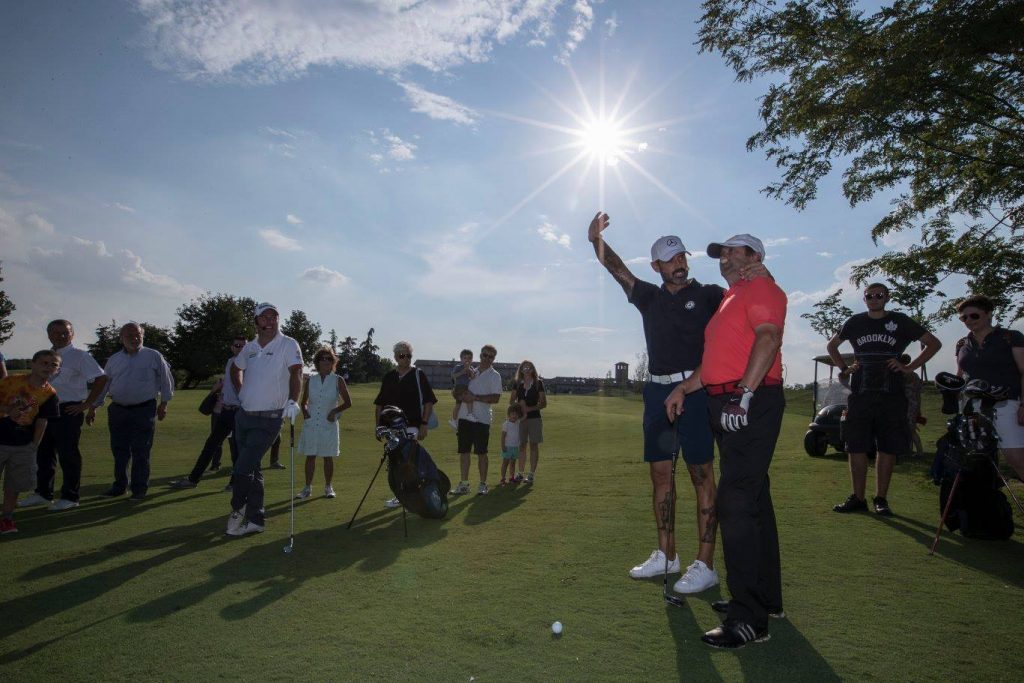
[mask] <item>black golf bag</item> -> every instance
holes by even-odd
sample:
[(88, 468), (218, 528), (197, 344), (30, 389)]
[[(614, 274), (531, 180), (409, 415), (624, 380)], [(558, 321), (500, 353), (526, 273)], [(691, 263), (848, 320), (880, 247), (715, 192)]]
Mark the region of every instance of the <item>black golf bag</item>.
[[(1001, 400), (999, 390), (977, 381), (967, 382), (948, 373), (940, 373), (936, 378), (936, 383), (944, 397), (943, 413), (955, 413), (947, 422), (947, 433), (938, 442), (933, 474), (940, 487), (939, 505), (940, 513), (944, 512), (955, 484), (955, 495), (945, 518), (945, 526), (952, 531), (959, 530), (964, 536), (981, 539), (1008, 539), (1014, 531), (1012, 510), (1004, 493), (1000, 490), (1002, 482), (997, 469), (998, 438), (992, 424), (992, 411), (994, 403)], [(958, 395), (962, 392), (969, 400), (962, 407), (958, 407)]]
[(447, 494), (452, 484), (446, 474), (438, 468), (428, 452), (417, 440), (408, 434), (404, 413), (398, 407), (388, 406), (381, 411), (381, 425), (377, 429), (377, 435), (385, 440), (385, 455), (388, 465), (388, 483), (394, 494), (406, 509), (422, 517), (437, 519), (444, 518), (448, 510)]

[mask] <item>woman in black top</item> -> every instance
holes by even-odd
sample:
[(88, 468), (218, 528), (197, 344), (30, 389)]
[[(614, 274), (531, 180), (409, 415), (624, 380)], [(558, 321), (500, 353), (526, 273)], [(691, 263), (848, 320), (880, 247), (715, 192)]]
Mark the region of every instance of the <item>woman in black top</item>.
[(526, 445), (529, 441), (530, 461), (530, 472), (525, 476), (528, 483), (533, 483), (539, 459), (539, 446), (543, 441), (541, 412), (547, 405), (544, 387), (534, 364), (530, 361), (524, 359), (519, 366), (514, 377), (514, 386), (510, 403), (519, 404), (525, 417), (520, 423), (520, 453), (518, 463), (518, 472), (514, 481), (519, 482), (523, 480), (526, 454)]
[(968, 329), (969, 334), (957, 343), (956, 352), (959, 374), (970, 379), (983, 379), (993, 385), (1006, 386), (1009, 390), (1009, 399), (995, 405), (995, 428), (1000, 440), (1000, 447), (1007, 462), (1024, 481), (1024, 407), (1021, 403), (1024, 377), (1024, 333), (992, 325), (993, 301), (982, 295), (973, 295), (962, 301), (957, 307), (960, 319)]

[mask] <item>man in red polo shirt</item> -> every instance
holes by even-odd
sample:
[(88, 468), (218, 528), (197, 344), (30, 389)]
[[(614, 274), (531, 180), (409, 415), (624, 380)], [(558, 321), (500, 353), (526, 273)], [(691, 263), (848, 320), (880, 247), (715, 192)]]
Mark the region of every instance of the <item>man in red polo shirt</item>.
[(719, 307), (706, 328), (701, 368), (675, 389), (665, 402), (670, 420), (682, 413), (685, 395), (704, 387), (709, 396), (709, 415), (720, 455), (720, 475), (716, 505), (718, 513), (731, 601), (714, 603), (712, 608), (727, 614), (723, 625), (704, 634), (702, 641), (716, 648), (740, 648), (748, 642), (768, 640), (767, 624), (769, 616), (783, 617), (778, 537), (769, 486), (768, 471), (780, 429), (785, 403), (782, 387), (781, 345), (787, 304), (786, 294), (769, 278), (742, 280), (740, 269), (765, 258), (762, 241), (746, 233), (708, 246), (707, 255), (719, 259), (721, 272), (729, 286)]

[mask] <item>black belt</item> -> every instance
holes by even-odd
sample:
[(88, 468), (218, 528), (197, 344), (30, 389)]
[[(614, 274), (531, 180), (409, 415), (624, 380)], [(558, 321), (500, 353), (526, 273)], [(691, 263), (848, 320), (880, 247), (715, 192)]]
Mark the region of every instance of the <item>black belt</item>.
[(221, 406), (221, 411), (233, 411), (237, 410), (241, 407), (237, 405), (226, 405), (226, 404)]
[(139, 403), (133, 404), (125, 404), (119, 403), (114, 400), (112, 404), (121, 408), (129, 409), (133, 409), (151, 406), (156, 404), (156, 398)]

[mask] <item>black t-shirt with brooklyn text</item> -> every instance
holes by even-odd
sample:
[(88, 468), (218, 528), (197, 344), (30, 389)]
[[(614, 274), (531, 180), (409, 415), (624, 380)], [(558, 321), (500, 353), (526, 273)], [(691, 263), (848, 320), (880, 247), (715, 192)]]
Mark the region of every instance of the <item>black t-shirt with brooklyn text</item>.
[(883, 318), (871, 318), (868, 313), (859, 313), (848, 319), (838, 333), (839, 338), (851, 343), (859, 367), (852, 379), (852, 390), (888, 391), (893, 387), (902, 385), (893, 383), (893, 374), (885, 368), (889, 360), (899, 357), (909, 344), (920, 339), (927, 331), (917, 322), (903, 313), (888, 311)]

